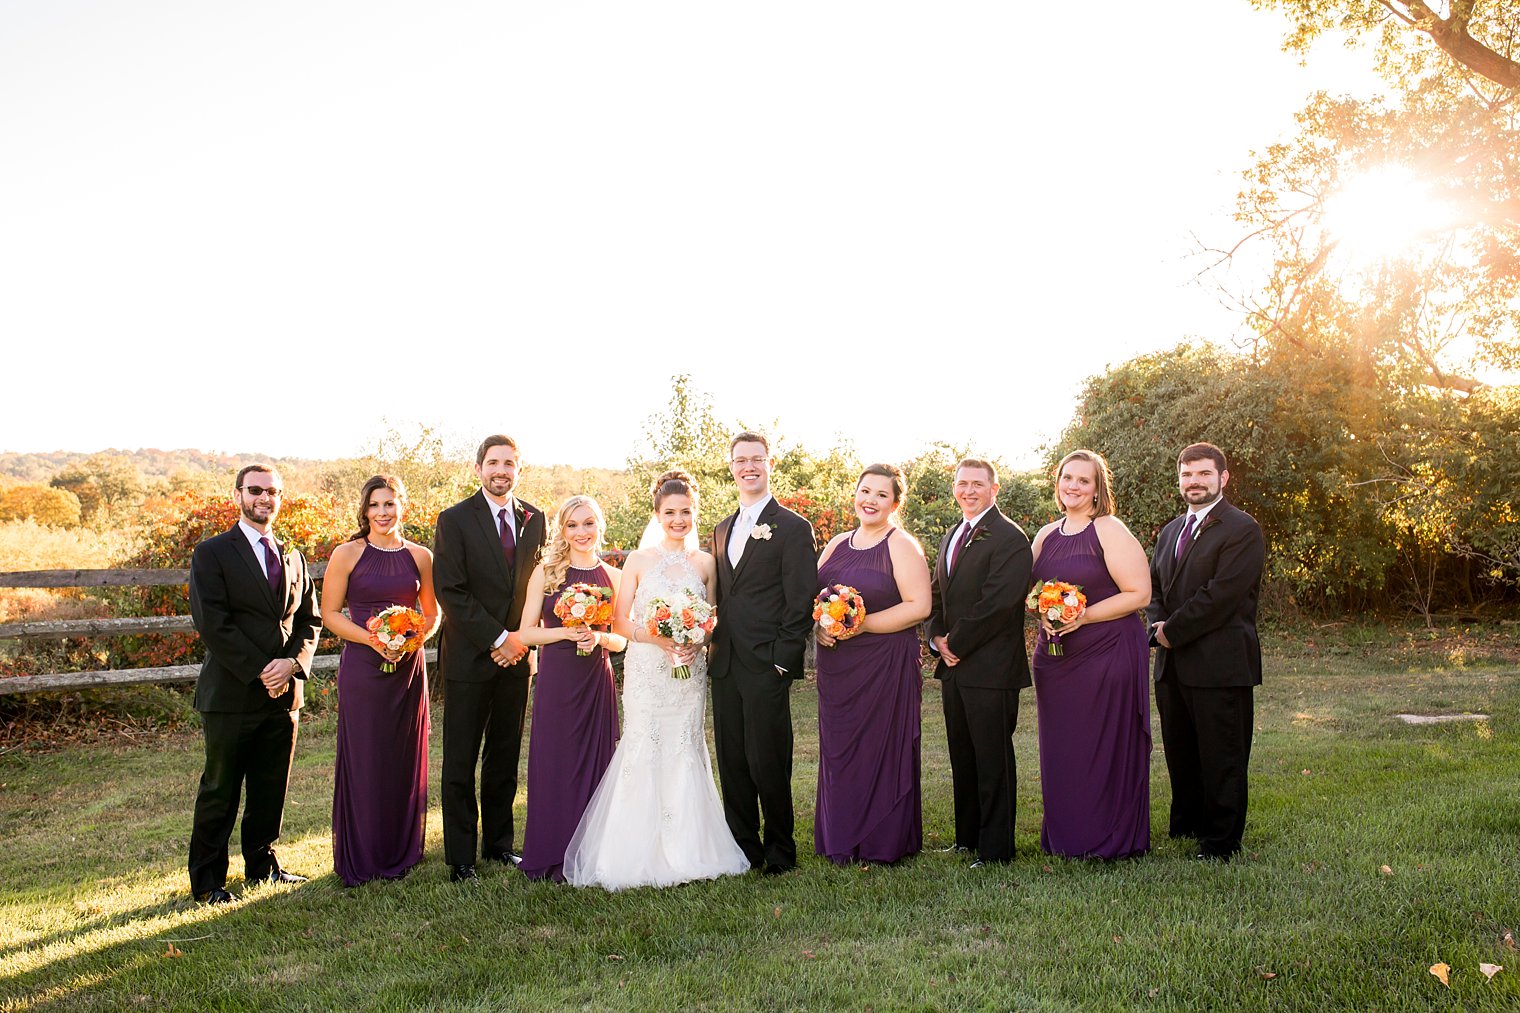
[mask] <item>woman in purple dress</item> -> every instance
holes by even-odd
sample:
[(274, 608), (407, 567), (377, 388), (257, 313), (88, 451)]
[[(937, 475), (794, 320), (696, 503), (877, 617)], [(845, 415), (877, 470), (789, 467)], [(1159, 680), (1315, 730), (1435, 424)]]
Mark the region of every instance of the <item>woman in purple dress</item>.
[[(1043, 616), (1033, 659), (1043, 804), (1042, 849), (1055, 855), (1115, 859), (1142, 854), (1150, 847), (1149, 758), (1151, 743), (1147, 632), (1141, 613), (1151, 597), (1148, 560), (1140, 544), (1113, 512), (1112, 481), (1106, 461), (1095, 452), (1079, 449), (1065, 456), (1057, 469), (1056, 500), (1063, 517), (1039, 530), (1032, 545), (1034, 581), (1056, 580), (1080, 586), (1087, 598), (1085, 611), (1056, 635)], [(1060, 654), (1050, 653), (1058, 640)]]
[[(401, 531), (406, 501), (404, 485), (396, 476), (375, 475), (364, 484), (359, 501), (357, 533), (333, 552), (324, 577), (322, 616), (325, 627), (344, 641), (337, 677), (339, 704), (333, 819), (334, 869), (347, 887), (378, 878), (399, 879), (422, 859), (427, 803), (429, 716), (426, 664), (422, 650), (405, 655), (372, 647), (366, 621), (387, 607), (401, 605), (421, 611), (425, 620), (424, 640), (437, 629), (440, 616), (433, 589), (431, 551), (403, 538)], [(381, 671), (385, 663), (394, 664), (394, 672)]]
[(832, 538), (819, 561), (820, 585), (844, 584), (860, 591), (867, 613), (860, 632), (841, 642), (816, 629), (820, 751), (815, 824), (815, 851), (835, 863), (866, 862), (889, 863), (918, 852), (922, 845), (920, 768), (921, 656), (917, 625), (930, 615), (930, 576), (922, 546), (896, 523), (904, 489), (903, 473), (893, 465), (872, 464), (859, 476), (854, 499), (858, 528)]
[(569, 586), (580, 583), (619, 592), (621, 571), (602, 562), (598, 555), (605, 524), (600, 507), (590, 497), (572, 496), (560, 507), (554, 531), (528, 584), (520, 633), (523, 643), (542, 647), (534, 680), (527, 782), (527, 817), (521, 869), (529, 878), (565, 881), (562, 870), (566, 849), (614, 753), (618, 731), (616, 698), (609, 652), (623, 651), (627, 642), (604, 625), (563, 624), (554, 607)]

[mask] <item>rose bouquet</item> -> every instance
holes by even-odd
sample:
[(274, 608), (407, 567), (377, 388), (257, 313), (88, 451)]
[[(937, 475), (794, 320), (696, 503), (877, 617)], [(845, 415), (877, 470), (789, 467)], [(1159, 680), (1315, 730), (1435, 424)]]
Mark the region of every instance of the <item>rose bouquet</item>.
[(1060, 581), (1049, 580), (1036, 583), (1026, 600), (1028, 610), (1044, 618), (1055, 633), (1047, 643), (1047, 650), (1050, 655), (1059, 656), (1064, 652), (1059, 638), (1061, 630), (1084, 613), (1087, 599), (1080, 586)]
[[(674, 602), (662, 597), (654, 597), (649, 603), (645, 627), (651, 635), (665, 637), (680, 645), (691, 645), (704, 643), (715, 628), (717, 620), (716, 611), (713, 605), (691, 592), (683, 592)], [(690, 678), (690, 666), (682, 664), (672, 667), (672, 677), (678, 679)]]
[[(365, 623), (370, 635), (370, 643), (378, 651), (398, 651), (404, 655), (413, 653), (421, 647), (426, 626), (424, 618), (420, 612), (402, 605), (393, 605), (374, 615)], [(396, 663), (387, 659), (381, 666), (381, 672), (390, 673), (396, 671)]]
[[(575, 583), (565, 588), (553, 607), (554, 614), (567, 627), (581, 625), (587, 627), (611, 623), (613, 609), (613, 592), (610, 587), (581, 583)], [(577, 656), (587, 656), (591, 653), (577, 645)]]
[(826, 634), (837, 641), (848, 639), (860, 632), (866, 616), (866, 611), (862, 596), (855, 588), (840, 583), (822, 588), (815, 598), (813, 618)]

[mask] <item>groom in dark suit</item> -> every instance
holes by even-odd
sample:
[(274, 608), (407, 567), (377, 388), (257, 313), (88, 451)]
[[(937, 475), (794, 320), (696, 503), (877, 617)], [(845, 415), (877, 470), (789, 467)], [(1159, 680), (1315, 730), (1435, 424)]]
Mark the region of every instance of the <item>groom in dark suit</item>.
[(1151, 563), (1153, 598), (1147, 610), (1153, 647), (1156, 700), (1172, 792), (1169, 836), (1193, 838), (1199, 842), (1198, 858), (1227, 860), (1240, 850), (1247, 807), (1247, 768), (1253, 732), (1253, 687), (1263, 681), (1256, 621), (1257, 602), (1264, 561), (1264, 538), (1256, 521), (1221, 497), (1229, 479), (1225, 455), (1211, 443), (1196, 443), (1185, 448), (1178, 457), (1179, 488), (1189, 510), (1162, 528)]
[[(442, 806), (445, 854), (452, 881), (475, 881), (477, 855), (514, 866), (521, 860), (514, 847), (513, 808), (517, 791), (519, 759), (533, 660), (518, 636), (527, 584), (545, 542), (545, 517), (540, 510), (512, 495), (521, 470), (518, 447), (509, 436), (491, 435), (479, 445), (475, 470), (481, 490), (439, 514), (434, 543), (435, 592), (444, 612), (440, 665), (444, 683)], [(480, 790), (477, 809), (475, 778), (477, 759), (480, 763)]]
[(812, 626), (812, 602), (818, 590), (815, 539), (809, 521), (778, 504), (768, 490), (772, 464), (765, 436), (747, 431), (732, 439), (730, 468), (739, 490), (739, 509), (716, 526), (712, 546), (717, 565), (717, 621), (710, 664), (716, 750), (727, 824), (751, 864), (766, 874), (781, 874), (797, 866), (792, 795), (793, 732), (789, 704), (790, 682), (803, 677), (805, 645)]
[(941, 683), (953, 788), (956, 841), (949, 850), (978, 852), (972, 867), (1009, 861), (1013, 857), (1016, 775), (1012, 738), (1017, 723), (1019, 690), (1032, 684), (1024, 636), (1024, 599), (1030, 585), (1032, 564), (1030, 539), (995, 506), (999, 487), (995, 466), (986, 460), (967, 458), (956, 466), (953, 490), (964, 519), (943, 536), (931, 586), (930, 645), (938, 660), (935, 674)]
[(245, 882), (303, 883), (305, 878), (281, 869), (271, 844), (279, 837), (305, 683), (322, 627), (315, 588), (301, 552), (276, 542), (268, 530), (279, 512), (283, 492), (279, 475), (267, 465), (254, 464), (238, 471), (233, 498), (241, 513), (238, 525), (199, 544), (193, 552), (189, 580), (190, 606), (195, 627), (207, 652), (195, 689), (194, 707), (202, 714), (205, 743), (205, 764), (195, 804), (188, 867), (192, 893), (197, 901), (219, 905), (235, 899), (226, 889), (228, 844), (245, 782), (247, 798), (241, 832)]

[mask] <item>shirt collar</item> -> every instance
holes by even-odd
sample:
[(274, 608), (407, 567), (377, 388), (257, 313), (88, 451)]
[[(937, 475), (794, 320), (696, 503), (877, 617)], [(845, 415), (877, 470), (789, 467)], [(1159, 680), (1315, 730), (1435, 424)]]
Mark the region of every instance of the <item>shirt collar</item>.
[(747, 519), (752, 523), (758, 520), (759, 515), (773, 498), (771, 494), (767, 493), (762, 499), (753, 504), (740, 508), (740, 519)]
[(482, 487), (480, 493), (486, 500), (491, 509), (493, 516), (497, 516), (503, 507), (507, 509), (510, 517), (515, 517), (516, 509), (515, 498), (510, 494), (502, 500), (498, 501), (493, 497)]
[(988, 508), (968, 521), (963, 518), (963, 523), (968, 525), (968, 530), (974, 530), (988, 514), (992, 511), (993, 507), (989, 506)]
[(1190, 507), (1189, 513), (1195, 517), (1195, 525), (1201, 525), (1211, 510), (1223, 501), (1221, 496), (1205, 507), (1195, 510)]
[(252, 547), (257, 550), (261, 550), (260, 540), (266, 537), (270, 538), (271, 544), (278, 545), (272, 534), (262, 534), (244, 520), (240, 519), (238, 523), (238, 527), (247, 539)]

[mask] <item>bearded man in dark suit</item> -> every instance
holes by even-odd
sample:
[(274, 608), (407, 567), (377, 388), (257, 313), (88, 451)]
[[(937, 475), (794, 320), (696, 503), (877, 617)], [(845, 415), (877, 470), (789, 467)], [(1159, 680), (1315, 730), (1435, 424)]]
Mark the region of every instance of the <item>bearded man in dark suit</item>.
[(956, 465), (953, 491), (964, 518), (943, 536), (931, 586), (930, 645), (938, 660), (934, 677), (940, 679), (952, 776), (956, 841), (948, 850), (977, 852), (973, 867), (1009, 861), (1013, 857), (1016, 769), (1012, 738), (1017, 723), (1019, 690), (1032, 684), (1024, 636), (1025, 596), (1030, 586), (1032, 566), (1031, 544), (1024, 532), (997, 509), (998, 480), (995, 467), (987, 460), (968, 458)]
[[(521, 859), (514, 846), (513, 809), (533, 659), (518, 635), (528, 581), (541, 553), (546, 532), (544, 512), (512, 495), (522, 468), (517, 445), (506, 435), (491, 435), (478, 446), (475, 470), (481, 489), (438, 515), (434, 547), (434, 588), (444, 615), (439, 667), (444, 681), (442, 800), (445, 857), (453, 881), (475, 881), (477, 855), (514, 867)], [(480, 762), (479, 805), (476, 799), (476, 761)]]
[(1169, 836), (1197, 839), (1200, 859), (1227, 860), (1240, 850), (1247, 808), (1247, 770), (1254, 723), (1253, 687), (1262, 682), (1261, 654), (1256, 626), (1257, 601), (1264, 563), (1265, 541), (1255, 520), (1222, 498), (1230, 477), (1224, 453), (1210, 443), (1196, 443), (1185, 448), (1178, 457), (1179, 488), (1189, 510), (1162, 528), (1151, 562), (1153, 597), (1147, 611), (1154, 648), (1155, 693), (1172, 793)]
[(238, 525), (197, 545), (192, 556), (188, 593), (194, 625), (207, 651), (196, 686), (194, 705), (203, 717), (205, 764), (195, 804), (188, 865), (192, 894), (199, 901), (218, 905), (235, 899), (227, 890), (228, 844), (245, 782), (247, 795), (241, 830), (245, 882), (300, 883), (306, 879), (280, 868), (272, 844), (279, 837), (305, 684), (322, 627), (316, 592), (302, 553), (275, 541), (269, 530), (280, 509), (283, 493), (279, 474), (267, 465), (253, 464), (238, 471), (233, 498), (241, 512)]

